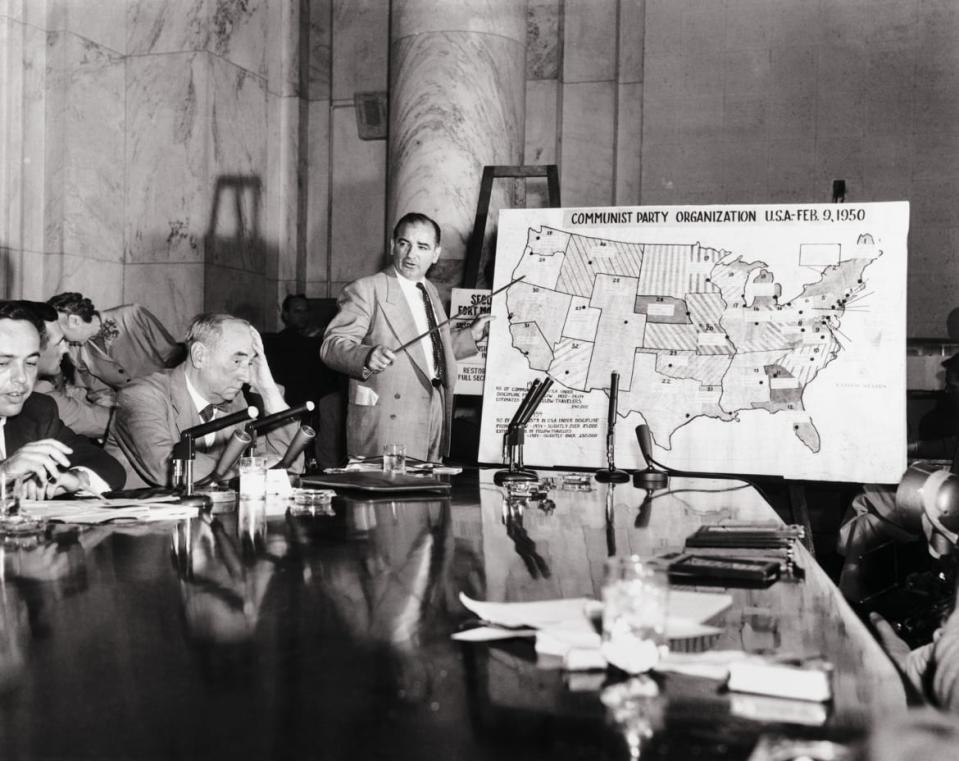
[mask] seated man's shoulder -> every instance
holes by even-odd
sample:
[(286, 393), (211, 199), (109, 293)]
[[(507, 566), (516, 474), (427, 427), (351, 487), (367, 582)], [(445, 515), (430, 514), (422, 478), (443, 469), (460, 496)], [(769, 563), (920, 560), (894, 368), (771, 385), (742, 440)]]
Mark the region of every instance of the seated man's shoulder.
[(123, 405), (124, 401), (146, 397), (169, 397), (174, 383), (174, 375), (179, 368), (163, 369), (135, 379), (126, 384), (118, 393), (118, 404)]
[(58, 414), (55, 400), (46, 393), (35, 387), (34, 392), (28, 397), (20, 411), (18, 417), (43, 418), (57, 418)]

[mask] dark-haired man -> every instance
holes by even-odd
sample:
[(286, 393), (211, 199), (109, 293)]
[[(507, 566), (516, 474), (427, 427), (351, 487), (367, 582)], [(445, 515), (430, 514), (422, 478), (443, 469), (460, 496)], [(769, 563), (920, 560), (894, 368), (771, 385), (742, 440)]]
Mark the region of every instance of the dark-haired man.
[(62, 362), (68, 354), (68, 343), (52, 307), (42, 305), (54, 319), (44, 321), (45, 329), (38, 366), (38, 378), (34, 391), (50, 396), (56, 403), (61, 420), (76, 433), (101, 441), (105, 437), (112, 411), (112, 404), (92, 402), (88, 400), (86, 389), (69, 381), (62, 371)]
[(59, 324), (70, 347), (70, 354), (77, 371), (76, 383), (85, 387), (90, 401), (110, 404), (114, 403), (116, 392), (135, 379), (178, 364), (183, 359), (183, 349), (154, 315), (145, 308), (136, 304), (118, 306), (99, 313), (91, 300), (76, 292), (63, 292), (49, 299), (48, 304), (57, 310)]
[(125, 479), (123, 468), (115, 459), (64, 425), (57, 413), (56, 403), (48, 397), (33, 392), (38, 370), (44, 321), (55, 319), (55, 313), (34, 302), (10, 301), (0, 303), (0, 461), (0, 475), (7, 483), (22, 481), (24, 497), (45, 498), (82, 489), (95, 492), (122, 487)]
[[(288, 408), (270, 372), (258, 332), (245, 320), (224, 314), (204, 314), (193, 320), (187, 339), (188, 358), (175, 368), (160, 371), (134, 381), (121, 390), (105, 448), (117, 457), (127, 470), (129, 487), (170, 485), (171, 454), (183, 431), (215, 418), (245, 409), (249, 405), (240, 390), (248, 383), (262, 398), (265, 414), (272, 414)], [(193, 474), (198, 481), (212, 472), (234, 428), (226, 428), (197, 440)], [(278, 457), (286, 452), (296, 430), (295, 421), (260, 436), (258, 443), (267, 453)]]
[(413, 213), (402, 216), (393, 230), (390, 267), (349, 284), (338, 299), (339, 311), (326, 330), (320, 356), (328, 366), (349, 376), (347, 444), (350, 455), (379, 456), (385, 444), (405, 444), (408, 456), (433, 462), (448, 454), (453, 395), (456, 376), (456, 360), (477, 353), (476, 343), (487, 330), (489, 316), (480, 317), (466, 329), (451, 331), (448, 324), (400, 351), (396, 349), (447, 319), (436, 288), (424, 276), (441, 255), (440, 227), (427, 215)]
[(345, 444), (343, 440), (343, 404), (345, 385), (341, 376), (326, 366), (319, 358), (323, 332), (310, 321), (310, 305), (304, 293), (285, 296), (281, 306), (281, 317), (285, 329), (275, 334), (264, 334), (263, 339), (267, 360), (277, 382), (283, 386), (285, 399), (291, 405), (297, 405), (311, 400), (317, 404), (309, 422), (324, 433), (315, 439), (315, 454), (318, 465), (323, 468), (339, 465), (345, 454)]

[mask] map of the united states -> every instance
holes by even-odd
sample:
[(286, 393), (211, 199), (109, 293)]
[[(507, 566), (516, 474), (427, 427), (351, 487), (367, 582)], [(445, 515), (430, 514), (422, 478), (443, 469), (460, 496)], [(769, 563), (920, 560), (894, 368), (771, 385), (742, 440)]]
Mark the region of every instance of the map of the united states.
[[(548, 373), (557, 383), (582, 392), (608, 388), (612, 370), (620, 373), (619, 413), (639, 412), (646, 421), (658, 446), (669, 449), (674, 431), (702, 416), (733, 422), (743, 410), (804, 412), (803, 392), (845, 348), (841, 324), (847, 310), (863, 311), (869, 295), (865, 271), (881, 254), (870, 235), (862, 234), (851, 252), (837, 244), (796, 244), (798, 263), (809, 278), (797, 293), (783, 300), (783, 287), (764, 261), (745, 261), (737, 253), (696, 244), (648, 244), (589, 237), (544, 226), (528, 231), (527, 246), (511, 277), (524, 278), (509, 289), (507, 299), (512, 346), (524, 354), (531, 368)], [(820, 435), (809, 415), (790, 414), (793, 432), (813, 453), (820, 450)]]

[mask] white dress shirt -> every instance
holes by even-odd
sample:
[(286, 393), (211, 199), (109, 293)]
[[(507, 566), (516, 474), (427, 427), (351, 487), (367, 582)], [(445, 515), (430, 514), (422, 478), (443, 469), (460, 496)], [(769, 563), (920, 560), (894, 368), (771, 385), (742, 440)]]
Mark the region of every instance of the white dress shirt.
[[(417, 331), (417, 335), (421, 335), (429, 330), (429, 325), (422, 293), (417, 287), (417, 283), (423, 282), (423, 278), (415, 282), (405, 277), (394, 267), (401, 290), (410, 308)], [(432, 343), (428, 349), (424, 346), (424, 353), (426, 357), (426, 364), (430, 378), (437, 378), (437, 370), (433, 361)], [(434, 308), (434, 317), (439, 321)], [(424, 337), (423, 341), (428, 340)]]

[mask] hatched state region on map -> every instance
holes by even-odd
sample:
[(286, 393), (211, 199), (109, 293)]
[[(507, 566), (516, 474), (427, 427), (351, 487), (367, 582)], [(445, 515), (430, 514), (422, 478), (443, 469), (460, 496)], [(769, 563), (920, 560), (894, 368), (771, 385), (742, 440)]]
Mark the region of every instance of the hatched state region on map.
[[(529, 229), (526, 246), (511, 278), (524, 277), (506, 295), (512, 346), (523, 354), (532, 369), (546, 372), (565, 387), (585, 392), (607, 388), (611, 371), (620, 372), (619, 414), (641, 413), (658, 445), (669, 449), (674, 431), (701, 416), (732, 422), (744, 410), (804, 412), (804, 389), (845, 349), (840, 323), (847, 309), (860, 309), (868, 295), (863, 271), (882, 254), (869, 234), (860, 235), (853, 251), (844, 253), (837, 244), (797, 250), (798, 262), (813, 275), (796, 296), (783, 303), (781, 286), (764, 261), (745, 261), (736, 253), (695, 244), (632, 243), (577, 235), (544, 226)], [(820, 449), (819, 433), (808, 415), (789, 415), (794, 433), (813, 453)]]

